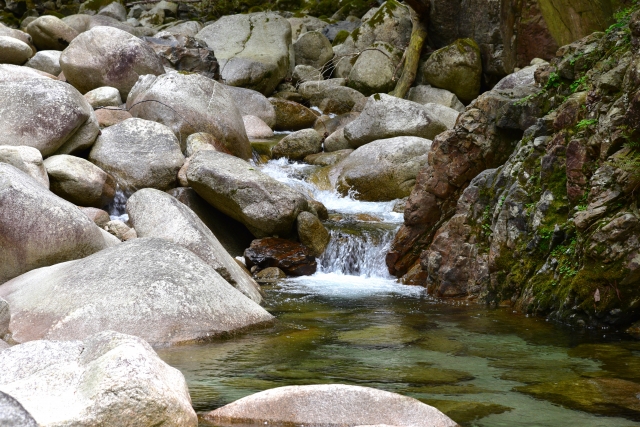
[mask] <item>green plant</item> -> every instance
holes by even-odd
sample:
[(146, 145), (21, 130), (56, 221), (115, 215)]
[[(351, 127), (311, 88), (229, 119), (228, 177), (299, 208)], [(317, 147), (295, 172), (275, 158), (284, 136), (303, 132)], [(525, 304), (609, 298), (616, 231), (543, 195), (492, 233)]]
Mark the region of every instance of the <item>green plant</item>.
[(596, 119), (582, 119), (576, 126), (577, 130), (583, 130), (589, 127), (596, 125), (599, 121)]
[(546, 89), (556, 88), (559, 87), (562, 82), (561, 77), (556, 72), (552, 72), (551, 74), (550, 72), (549, 78), (545, 86), (545, 90)]
[(575, 81), (570, 85), (570, 89), (572, 93), (574, 93), (580, 90), (584, 90), (588, 88), (586, 83), (587, 79), (587, 75), (585, 75), (579, 79)]
[(614, 18), (616, 22), (606, 29), (606, 34), (609, 34), (625, 27), (629, 24), (629, 20), (631, 15), (637, 8), (637, 4), (639, 3), (635, 0), (633, 5), (620, 10), (614, 14)]

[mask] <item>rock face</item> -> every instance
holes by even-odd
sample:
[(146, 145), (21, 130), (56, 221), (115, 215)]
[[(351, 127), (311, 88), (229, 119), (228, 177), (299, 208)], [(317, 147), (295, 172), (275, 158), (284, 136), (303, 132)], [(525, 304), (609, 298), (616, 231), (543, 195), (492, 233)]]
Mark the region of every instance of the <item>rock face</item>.
[[(109, 331), (96, 334), (83, 341), (60, 342), (56, 341), (36, 341), (16, 346), (0, 353), (0, 365), (3, 375), (0, 381), (0, 389), (11, 394), (28, 410), (40, 426), (69, 425), (84, 426), (94, 424), (149, 427), (160, 424), (168, 426), (197, 426), (197, 417), (192, 407), (185, 379), (180, 372), (164, 363), (147, 343), (139, 338)], [(37, 425), (34, 421), (19, 426)]]
[(104, 241), (98, 227), (76, 207), (43, 188), (42, 184), (11, 165), (0, 163), (0, 239), (0, 257), (3, 261), (0, 266), (0, 284), (8, 280), (32, 269), (88, 256), (104, 248)]
[(32, 147), (20, 146), (16, 147), (8, 146), (0, 146), (0, 162), (9, 164), (19, 169), (39, 182), (47, 189), (49, 189), (49, 179), (43, 161), (41, 153), (36, 149)]
[(133, 194), (127, 202), (126, 210), (130, 221), (137, 233), (138, 237), (152, 237), (161, 238), (176, 243), (190, 250), (218, 272), (224, 279), (245, 295), (257, 303), (262, 303), (262, 294), (260, 288), (255, 282), (236, 262), (226, 251), (215, 236), (192, 210), (169, 194), (153, 189), (142, 189)]
[(35, 46), (40, 50), (63, 50), (68, 47), (71, 42), (78, 36), (78, 32), (74, 29), (58, 18), (53, 16), (42, 16), (31, 22), (27, 27), (26, 30), (32, 38)]
[(217, 209), (234, 219), (242, 223), (257, 237), (280, 235), (286, 236), (292, 233), (295, 221), (299, 213), (308, 209), (307, 200), (300, 194), (283, 184), (257, 170), (247, 162), (226, 154), (213, 151), (200, 151), (191, 158), (187, 174), (188, 183), (200, 196)]
[(138, 189), (149, 187), (165, 190), (176, 186), (177, 174), (184, 161), (178, 140), (170, 129), (162, 124), (140, 119), (132, 118), (104, 129), (98, 138), (89, 155), (89, 160), (103, 170), (114, 177), (118, 185), (126, 192), (133, 192)]
[(29, 67), (48, 73), (52, 75), (57, 76), (61, 73), (61, 69), (59, 61), (60, 56), (62, 52), (55, 50), (44, 50), (36, 53), (25, 65), (25, 66)]
[(108, 205), (114, 198), (116, 189), (116, 182), (112, 176), (90, 162), (78, 157), (67, 155), (57, 155), (48, 158), (44, 163), (50, 182), (51, 191), (64, 199), (81, 206), (102, 208)]
[(389, 138), (397, 136), (417, 136), (422, 138), (431, 139), (446, 130), (447, 126), (431, 111), (416, 103), (384, 94), (377, 94), (369, 98), (360, 116), (355, 120), (344, 127), (344, 136), (352, 148), (357, 148), (378, 139)]
[(92, 334), (106, 330), (123, 331), (141, 338), (154, 345), (176, 344), (210, 338), (271, 320), (272, 316), (225, 281), (217, 272), (191, 251), (163, 239), (139, 238), (122, 243), (81, 260), (59, 264), (27, 273), (0, 286), (0, 296), (9, 302), (12, 314), (10, 327), (13, 339), (19, 343), (40, 339), (66, 340), (84, 339)]
[(272, 424), (283, 423), (332, 426), (339, 425), (391, 425), (405, 427), (457, 427), (456, 423), (438, 410), (415, 399), (397, 394), (366, 387), (332, 384), (323, 385), (289, 386), (272, 389), (248, 396), (209, 413), (205, 415), (205, 419), (221, 423), (239, 421), (254, 423), (265, 423)]
[(357, 199), (369, 201), (385, 201), (403, 198), (409, 196), (414, 185), (418, 172), (426, 165), (432, 142), (430, 140), (416, 137), (397, 137), (374, 141), (357, 149), (335, 167), (340, 171), (336, 186), (339, 192), (345, 195), (355, 190)]
[(277, 267), (289, 275), (296, 276), (310, 275), (314, 274), (317, 268), (316, 259), (312, 254), (311, 250), (302, 244), (279, 238), (266, 238), (254, 240), (244, 254), (245, 262), (248, 268), (255, 266), (261, 269), (272, 267)]
[(333, 50), (330, 42), (322, 33), (315, 31), (310, 31), (301, 35), (293, 44), (295, 55), (295, 65), (307, 65), (319, 70), (330, 63), (329, 62), (333, 57)]
[(152, 37), (145, 37), (144, 39), (162, 59), (163, 65), (167, 68), (187, 72), (197, 73), (215, 80), (219, 79), (219, 66), (213, 50), (208, 47), (206, 43), (193, 37), (179, 34), (172, 34), (164, 31)]
[(318, 117), (313, 112), (313, 111), (302, 105), (293, 101), (276, 98), (271, 98), (269, 99), (275, 110), (275, 130), (285, 130), (294, 131), (312, 127)]
[(141, 78), (131, 92), (126, 105), (133, 116), (161, 123), (171, 128), (179, 139), (182, 147), (188, 136), (194, 133), (205, 132), (211, 134), (218, 140), (232, 153), (240, 158), (247, 159), (251, 157), (251, 148), (244, 127), (241, 114), (235, 103), (232, 95), (226, 90), (226, 86), (200, 75), (172, 73), (157, 77), (147, 75)]
[(31, 47), (27, 44), (15, 38), (6, 36), (0, 36), (0, 63), (5, 63), (10, 64), (21, 65), (28, 61), (33, 54)]
[(79, 35), (60, 56), (60, 65), (67, 81), (83, 93), (102, 86), (109, 86), (117, 88), (120, 92), (122, 99), (126, 99), (130, 91), (137, 81), (139, 76), (150, 74), (159, 75), (165, 73), (160, 59), (151, 47), (136, 37), (124, 31), (111, 27), (96, 27)]
[(272, 150), (272, 156), (275, 158), (279, 158), (284, 157), (293, 160), (301, 160), (309, 155), (319, 153), (322, 149), (322, 138), (320, 134), (313, 129), (304, 129), (288, 135), (276, 144)]
[(214, 23), (203, 28), (196, 37), (202, 39), (213, 49), (220, 64), (221, 76), (224, 83), (233, 86), (239, 86), (255, 90), (267, 95), (271, 94), (277, 85), (288, 73), (292, 63), (291, 27), (288, 21), (276, 13), (261, 12), (244, 15), (236, 15), (224, 16)]
[(7, 427), (38, 427), (38, 424), (24, 407), (15, 399), (9, 395), (0, 391), (0, 425)]
[(46, 157), (58, 151), (68, 151), (80, 147), (86, 148), (92, 144), (99, 131), (93, 110), (79, 92), (72, 87), (62, 82), (44, 78), (9, 82), (0, 85), (0, 99), (5, 100), (0, 106), (0, 114), (3, 118), (0, 122), (0, 145), (29, 146), (36, 148)]
[(469, 103), (479, 95), (482, 77), (482, 62), (480, 50), (477, 44), (472, 39), (460, 39), (453, 44), (438, 50), (429, 57), (419, 71), (423, 80), (433, 86), (448, 90), (453, 93), (464, 103)]

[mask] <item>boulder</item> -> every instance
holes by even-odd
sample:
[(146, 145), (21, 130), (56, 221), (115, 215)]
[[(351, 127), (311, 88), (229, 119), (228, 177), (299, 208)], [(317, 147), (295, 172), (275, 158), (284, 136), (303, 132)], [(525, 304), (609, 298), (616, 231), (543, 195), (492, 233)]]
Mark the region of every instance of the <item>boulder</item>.
[(469, 103), (479, 96), (482, 76), (482, 60), (479, 47), (472, 39), (459, 39), (452, 44), (433, 52), (420, 68), (419, 73), (422, 81), (436, 87), (448, 90), (453, 93), (464, 103)]
[(286, 278), (286, 274), (280, 269), (276, 267), (269, 267), (259, 271), (255, 275), (255, 279), (258, 283), (263, 284), (272, 284), (277, 282), (282, 279)]
[(19, 40), (25, 43), (31, 47), (34, 55), (37, 49), (33, 46), (33, 42), (31, 36), (27, 33), (23, 31), (16, 29), (8, 27), (0, 23), (0, 36), (6, 36), (14, 38)]
[(54, 16), (46, 15), (38, 18), (33, 21), (27, 26), (26, 30), (32, 38), (34, 45), (40, 50), (57, 50), (61, 51), (68, 47), (73, 40), (78, 36), (78, 32), (60, 19)]
[(192, 407), (187, 385), (183, 375), (176, 369), (163, 362), (148, 344), (138, 337), (107, 331), (88, 337), (83, 341), (62, 342), (42, 340), (18, 345), (0, 353), (0, 367), (4, 375), (0, 379), (0, 389), (14, 396), (42, 427), (70, 425), (79, 426), (100, 425), (148, 427), (160, 425), (169, 427), (198, 426), (197, 416)]
[(440, 104), (434, 103), (427, 103), (422, 105), (424, 105), (424, 109), (434, 116), (438, 118), (448, 129), (453, 129), (461, 113), (455, 109), (444, 106)]
[(525, 67), (518, 71), (508, 75), (502, 79), (494, 86), (493, 90), (501, 90), (512, 89), (523, 86), (531, 86), (536, 85), (535, 77), (535, 73), (541, 64), (548, 64), (544, 61), (541, 63)]
[(165, 73), (161, 61), (150, 46), (136, 37), (117, 28), (100, 26), (93, 28), (79, 35), (60, 56), (60, 65), (67, 81), (83, 93), (99, 87), (110, 86), (118, 89), (122, 99), (126, 99), (130, 91), (137, 81), (139, 76), (150, 74), (159, 75)]
[(288, 73), (292, 62), (291, 26), (286, 19), (273, 12), (259, 12), (255, 13), (224, 16), (201, 30), (196, 37), (205, 41), (215, 52), (220, 65), (222, 81), (227, 85), (244, 87), (258, 91), (268, 96)]
[(276, 121), (274, 128), (276, 130), (281, 130), (293, 131), (302, 129), (312, 127), (317, 118), (313, 111), (302, 105), (295, 102), (277, 98), (270, 98), (269, 100), (275, 109)]
[(318, 217), (309, 212), (302, 212), (298, 215), (297, 222), (297, 231), (301, 243), (309, 249), (312, 255), (318, 257), (322, 255), (330, 242), (330, 235), (328, 231), (324, 226)]
[(172, 73), (157, 77), (153, 76), (145, 76), (141, 78), (131, 92), (127, 101), (127, 107), (133, 116), (165, 124), (170, 127), (180, 140), (183, 147), (188, 136), (194, 133), (205, 132), (212, 135), (225, 146), (228, 151), (243, 159), (249, 159), (252, 153), (240, 112), (226, 86), (198, 74), (186, 74)]
[(127, 12), (125, 6), (117, 1), (114, 1), (109, 4), (98, 11), (98, 15), (107, 16), (122, 22), (122, 21), (126, 21), (127, 17)]
[(110, 220), (109, 214), (105, 211), (101, 209), (89, 207), (78, 207), (88, 217), (99, 227), (103, 229)]
[(307, 65), (296, 65), (293, 72), (292, 79), (292, 83), (302, 83), (310, 81), (320, 81), (325, 80), (320, 70), (314, 67)]
[(229, 254), (234, 257), (242, 256), (245, 250), (250, 244), (254, 237), (244, 225), (219, 211), (210, 205), (191, 188), (180, 187), (168, 191), (168, 193), (190, 208), (200, 219), (214, 234), (218, 240)]
[(231, 86), (224, 86), (232, 97), (235, 104), (243, 116), (249, 115), (258, 117), (266, 123), (271, 129), (276, 125), (276, 113), (274, 108), (266, 97), (259, 92), (249, 89)]
[(114, 199), (116, 188), (116, 183), (113, 177), (89, 161), (78, 157), (67, 155), (54, 155), (43, 161), (49, 178), (51, 191), (66, 200), (77, 205), (91, 207), (102, 208), (110, 204)]
[(353, 112), (339, 115), (323, 115), (319, 117), (316, 121), (314, 125), (314, 129), (320, 133), (327, 136), (331, 134), (340, 128), (344, 127), (349, 123), (358, 118), (360, 114), (359, 112)]
[(17, 65), (21, 65), (28, 61), (33, 55), (33, 51), (29, 45), (15, 38), (7, 36), (0, 36), (0, 63), (12, 64)]
[(238, 422), (262, 424), (285, 424), (318, 426), (323, 425), (375, 425), (384, 424), (402, 427), (458, 427), (456, 423), (437, 409), (423, 403), (416, 399), (389, 392), (366, 387), (337, 384), (324, 384), (320, 385), (292, 386), (279, 387), (248, 396), (204, 415), (205, 420), (220, 423)]
[(369, 97), (364, 109), (359, 117), (344, 127), (344, 137), (354, 149), (375, 140), (401, 136), (416, 136), (422, 138), (431, 139), (447, 129), (446, 124), (430, 110), (417, 103), (384, 94), (377, 94)]
[(366, 98), (361, 92), (349, 87), (345, 87), (346, 79), (330, 79), (325, 81), (311, 81), (300, 84), (299, 89), (300, 94), (312, 105), (318, 107), (325, 114), (342, 114), (350, 112), (359, 103), (365, 102)]
[(216, 237), (189, 207), (168, 194), (154, 189), (142, 189), (133, 194), (127, 202), (126, 211), (129, 216), (129, 221), (135, 229), (139, 237), (155, 237), (170, 241), (188, 249), (217, 271), (224, 279), (245, 295), (257, 303), (262, 303), (262, 294), (260, 288), (250, 276), (242, 269), (223, 247)]
[(293, 44), (295, 55), (295, 65), (307, 65), (319, 70), (324, 69), (325, 65), (329, 66), (329, 63), (333, 57), (333, 51), (331, 43), (322, 33), (315, 31), (310, 31), (301, 35)]
[(263, 139), (270, 138), (274, 136), (272, 129), (262, 120), (258, 117), (250, 115), (243, 115), (243, 121), (247, 135), (249, 139)]
[(12, 339), (19, 343), (40, 339), (67, 340), (84, 339), (92, 334), (106, 330), (123, 331), (139, 337), (154, 345), (169, 345), (204, 340), (236, 331), (271, 320), (272, 316), (232, 286), (198, 256), (181, 246), (163, 239), (139, 238), (122, 243), (80, 260), (59, 264), (29, 272), (0, 286), (0, 296), (8, 301), (12, 312), (11, 323)]
[(105, 224), (104, 229), (108, 234), (115, 237), (119, 241), (126, 241), (138, 238), (136, 230), (130, 227), (121, 220), (110, 220)]
[(10, 64), (0, 64), (0, 82), (4, 83), (12, 81), (21, 81), (33, 79), (42, 79), (57, 80), (57, 77), (48, 73), (33, 69), (29, 67)]
[(431, 140), (415, 137), (395, 137), (395, 138), (376, 140), (357, 149), (336, 166), (340, 171), (337, 183), (337, 189), (341, 194), (346, 195), (351, 191), (355, 191), (355, 197), (360, 200), (373, 201), (388, 201), (408, 197), (415, 184), (416, 177), (419, 171), (426, 165), (432, 142)]
[(219, 79), (219, 66), (213, 50), (209, 48), (205, 42), (190, 36), (169, 33), (164, 31), (151, 37), (145, 37), (142, 39), (149, 44), (162, 60), (165, 69), (169, 69), (200, 74), (204, 76), (215, 80)]
[(44, 188), (49, 189), (50, 185), (48, 176), (43, 161), (41, 153), (36, 149), (32, 147), (22, 146), (0, 146), (0, 163), (6, 163), (15, 167), (33, 178), (41, 184)]
[(397, 68), (402, 56), (403, 52), (388, 43), (382, 42), (376, 42), (359, 54), (348, 76), (348, 86), (355, 89), (364, 95), (369, 96), (375, 93), (384, 93), (389, 92), (396, 86), (396, 76), (401, 73)]
[[(39, 427), (38, 424), (24, 407), (15, 399), (9, 395), (0, 391), (0, 424), (4, 427)], [(0, 347), (0, 351), (2, 351), (2, 347)], [(0, 346), (3, 344), (0, 341)]]
[(89, 160), (107, 173), (113, 176), (122, 190), (129, 193), (133, 193), (138, 189), (150, 187), (165, 190), (176, 186), (177, 174), (184, 161), (179, 142), (171, 130), (162, 124), (136, 118), (132, 118), (104, 129), (96, 141), (89, 155)]
[(0, 163), (0, 229), (3, 230), (0, 239), (0, 284), (32, 269), (88, 256), (104, 248), (104, 241), (98, 227), (72, 204), (60, 198), (44, 188), (41, 183), (18, 169), (8, 164)]
[(277, 143), (272, 150), (272, 154), (273, 158), (287, 158), (291, 160), (301, 160), (309, 155), (319, 153), (322, 149), (323, 138), (315, 129), (304, 129), (288, 135)]
[(163, 30), (164, 31), (176, 35), (183, 35), (193, 37), (195, 37), (197, 34), (203, 27), (201, 23), (197, 21), (186, 21), (170, 27)]
[(315, 273), (317, 268), (316, 260), (310, 249), (300, 243), (278, 238), (268, 237), (270, 238), (257, 239), (252, 242), (250, 247), (245, 250), (244, 254), (245, 264), (249, 268), (256, 266), (260, 269), (275, 267), (279, 268), (288, 275), (296, 276), (311, 275)]
[(324, 145), (324, 152), (332, 152), (348, 150), (348, 149), (352, 150), (351, 145), (344, 135), (344, 127), (337, 130), (327, 137), (325, 138)]
[(93, 108), (113, 106), (111, 107), (118, 107), (122, 104), (122, 100), (120, 96), (120, 92), (115, 88), (106, 86), (104, 87), (96, 88), (84, 94), (85, 98)]
[(193, 156), (196, 152), (204, 150), (213, 150), (229, 154), (232, 154), (221, 142), (212, 135), (207, 133), (202, 132), (191, 134), (187, 139), (185, 153), (187, 157)]
[(332, 166), (336, 164), (342, 160), (350, 155), (354, 150), (352, 149), (345, 149), (332, 152), (326, 152), (315, 154), (310, 155), (304, 158), (304, 162), (315, 165), (320, 166)]
[(359, 19), (354, 21), (348, 21), (346, 20), (337, 22), (333, 24), (328, 25), (322, 29), (322, 34), (326, 36), (332, 44), (340, 32), (346, 32), (347, 35), (353, 31), (361, 25), (361, 21)]
[(25, 65), (25, 66), (39, 70), (52, 75), (57, 76), (61, 73), (61, 69), (59, 60), (60, 58), (61, 52), (56, 50), (44, 50), (36, 53)]
[(258, 170), (247, 162), (229, 155), (213, 151), (199, 151), (191, 159), (187, 175), (190, 186), (211, 205), (225, 214), (242, 223), (257, 237), (280, 235), (286, 236), (292, 234), (295, 221), (300, 212), (308, 209), (308, 203), (304, 196)]
[(93, 17), (85, 14), (74, 14), (69, 16), (62, 18), (62, 21), (69, 26), (76, 30), (77, 33), (82, 33), (88, 30)]
[(3, 101), (0, 105), (0, 145), (18, 146), (23, 145), (36, 148), (46, 157), (60, 150), (69, 151), (79, 148), (88, 148), (94, 141), (99, 131), (96, 118), (91, 107), (78, 91), (69, 85), (59, 81), (43, 78), (8, 82), (0, 86), (0, 97)]
[(464, 105), (460, 102), (456, 95), (445, 89), (436, 88), (428, 85), (420, 85), (410, 88), (405, 98), (411, 101), (422, 104), (433, 103), (442, 105), (453, 109), (459, 112), (463, 112), (465, 109)]
[(98, 122), (99, 127), (103, 128), (115, 125), (133, 117), (130, 113), (124, 110), (116, 109), (99, 109), (95, 111), (96, 118)]

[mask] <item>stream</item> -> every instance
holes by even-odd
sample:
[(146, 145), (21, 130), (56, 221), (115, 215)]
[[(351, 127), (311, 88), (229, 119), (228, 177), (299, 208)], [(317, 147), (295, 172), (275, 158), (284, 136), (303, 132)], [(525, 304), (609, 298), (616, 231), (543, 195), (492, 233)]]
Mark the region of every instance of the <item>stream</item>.
[(278, 319), (273, 326), (212, 343), (158, 349), (161, 359), (182, 371), (187, 380), (193, 404), (197, 412), (210, 411), (240, 398), (266, 389), (287, 385), (338, 383), (368, 386), (411, 396), (440, 409), (462, 426), (544, 426), (619, 427), (640, 426), (640, 342), (626, 335), (606, 330), (574, 330), (504, 308), (490, 309), (483, 305), (459, 301), (439, 301), (428, 296), (422, 288), (398, 284), (387, 272), (384, 259), (388, 247), (402, 221), (402, 214), (394, 211), (397, 202), (376, 203), (362, 202), (327, 191), (319, 190), (307, 180), (319, 167), (279, 160), (260, 165), (264, 172), (325, 204), (331, 214), (325, 224), (333, 236), (330, 245), (318, 263), (318, 272), (312, 276), (286, 279), (275, 285), (265, 286), (267, 310)]

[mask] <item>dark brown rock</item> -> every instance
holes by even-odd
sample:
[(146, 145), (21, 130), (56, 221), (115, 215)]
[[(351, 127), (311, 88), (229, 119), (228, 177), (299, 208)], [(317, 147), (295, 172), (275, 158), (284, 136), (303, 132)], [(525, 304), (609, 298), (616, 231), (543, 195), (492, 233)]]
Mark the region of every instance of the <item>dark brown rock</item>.
[(316, 272), (317, 267), (316, 260), (309, 249), (302, 244), (279, 238), (265, 238), (254, 240), (249, 248), (245, 250), (244, 255), (247, 267), (257, 266), (262, 269), (269, 267), (277, 267), (284, 271), (286, 274), (296, 276), (310, 275)]
[(278, 98), (270, 98), (269, 100), (274, 107), (276, 112), (276, 123), (274, 129), (281, 131), (294, 131), (312, 127), (317, 119), (317, 117), (312, 110), (298, 103)]
[(123, 121), (133, 117), (128, 111), (117, 109), (97, 109), (95, 113), (99, 126), (103, 128), (115, 125)]

